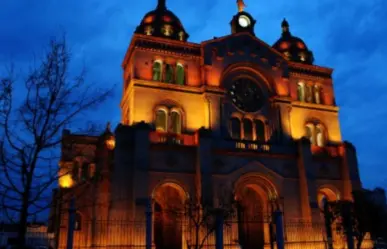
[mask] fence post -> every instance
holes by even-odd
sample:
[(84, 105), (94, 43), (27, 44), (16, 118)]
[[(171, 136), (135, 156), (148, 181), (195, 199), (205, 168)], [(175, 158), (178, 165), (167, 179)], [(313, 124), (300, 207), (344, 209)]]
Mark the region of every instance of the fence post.
[(151, 249), (152, 247), (152, 204), (151, 199), (149, 199), (147, 204), (146, 211), (146, 249)]
[(327, 238), (327, 241), (328, 249), (333, 249), (333, 244), (331, 222), (332, 224), (332, 215), (329, 210), (328, 202), (326, 200), (324, 203), (324, 214), (325, 226)]
[(67, 249), (72, 249), (73, 247), (73, 238), (75, 226), (75, 215), (76, 211), (75, 204), (75, 198), (73, 197), (70, 202), (70, 206), (68, 211), (69, 215), (68, 227), (67, 238)]
[(351, 209), (351, 203), (344, 203), (342, 212), (344, 227), (346, 237), (347, 241), (347, 245), (348, 249), (354, 249), (353, 230), (352, 218)]
[(276, 237), (277, 249), (284, 249), (284, 230), (282, 212), (279, 210), (278, 210), (274, 212), (276, 228)]
[(216, 243), (215, 248), (218, 249), (223, 249), (223, 236), (224, 218), (224, 214), (223, 210), (219, 209), (217, 211), (216, 209), (215, 231), (215, 235)]

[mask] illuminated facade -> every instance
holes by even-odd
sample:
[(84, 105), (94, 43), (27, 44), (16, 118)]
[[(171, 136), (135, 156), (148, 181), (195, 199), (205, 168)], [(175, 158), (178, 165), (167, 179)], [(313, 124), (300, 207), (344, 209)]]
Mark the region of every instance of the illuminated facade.
[[(85, 178), (92, 177), (98, 172), (98, 179), (77, 199), (78, 219), (101, 220), (130, 220), (144, 215), (147, 200), (151, 197), (154, 211), (163, 210), (169, 205), (181, 206), (186, 199), (194, 197), (215, 206), (224, 195), (232, 194), (251, 215), (269, 213), (268, 207), (274, 202), (284, 211), (284, 220), (321, 221), (319, 206), (323, 198), (332, 199), (351, 199), (352, 190), (361, 188), (355, 149), (351, 144), (342, 140), (332, 81), (332, 69), (315, 65), (313, 55), (302, 40), (292, 35), (287, 20), (282, 21), (282, 36), (272, 47), (254, 35), (255, 20), (244, 8), (243, 1), (238, 1), (238, 11), (231, 21), (231, 34), (199, 43), (188, 43), (188, 34), (177, 17), (166, 8), (165, 0), (159, 0), (156, 9), (146, 14), (135, 32), (123, 62), (123, 94), (121, 103), (122, 119), (113, 136), (109, 129), (100, 137), (77, 136), (70, 134), (64, 134), (64, 151), (61, 163), (62, 169), (72, 171), (72, 177), (62, 178), (62, 190), (67, 193), (82, 192), (74, 188), (82, 178), (82, 172), (86, 171)], [(231, 244), (243, 244), (247, 248), (268, 248), (268, 227), (236, 228), (235, 238), (228, 238)], [(154, 224), (155, 246), (161, 248), (160, 243), (168, 243), (169, 248), (184, 247), (184, 243), (176, 242), (176, 237), (168, 237), (160, 224)], [(66, 141), (82, 141), (79, 146), (88, 152), (76, 157), (64, 155), (73, 151), (74, 147), (66, 151)], [(100, 231), (86, 240), (84, 245), (93, 245), (93, 239), (103, 237), (108, 231)], [(237, 236), (250, 234), (256, 238), (243, 240)], [(127, 243), (106, 241), (106, 246)], [(181, 240), (182, 232), (177, 228), (171, 232), (179, 235)], [(156, 242), (161, 233), (164, 237), (164, 242)], [(238, 217), (243, 223), (246, 215)]]

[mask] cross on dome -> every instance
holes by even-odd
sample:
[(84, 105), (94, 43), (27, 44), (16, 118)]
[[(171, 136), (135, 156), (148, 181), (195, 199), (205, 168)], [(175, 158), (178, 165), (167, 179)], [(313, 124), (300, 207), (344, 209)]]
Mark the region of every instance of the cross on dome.
[(246, 7), (246, 6), (243, 0), (237, 0), (237, 4), (239, 12), (243, 12), (245, 7)]
[(157, 10), (158, 9), (166, 9), (166, 0), (158, 0)]

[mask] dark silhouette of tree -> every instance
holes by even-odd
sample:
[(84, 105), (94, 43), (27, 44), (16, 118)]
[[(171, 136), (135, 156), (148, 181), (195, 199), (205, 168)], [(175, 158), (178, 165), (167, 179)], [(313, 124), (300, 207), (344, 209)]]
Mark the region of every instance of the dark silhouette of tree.
[(379, 203), (373, 200), (371, 191), (358, 190), (353, 192), (353, 201), (346, 201), (342, 200), (328, 203), (331, 214), (330, 214), (335, 222), (335, 228), (338, 232), (342, 232), (347, 236), (350, 234), (356, 238), (356, 248), (360, 249), (366, 235), (370, 233), (372, 241), (376, 241), (379, 237), (385, 237), (386, 225), (386, 206)]
[(8, 74), (0, 77), (0, 189), (1, 207), (6, 214), (16, 214), (17, 219), (13, 221), (19, 224), (18, 235), (19, 246), (24, 245), (28, 219), (50, 207), (51, 203), (50, 189), (57, 183), (58, 179), (72, 172), (63, 172), (58, 176), (59, 148), (61, 144), (61, 134), (63, 129), (79, 124), (80, 115), (99, 105), (111, 95), (113, 89), (99, 89), (94, 85), (86, 82), (84, 70), (73, 79), (69, 73), (71, 55), (64, 39), (51, 40), (47, 51), (37, 66), (33, 67), (22, 82), (16, 80), (12, 69)]

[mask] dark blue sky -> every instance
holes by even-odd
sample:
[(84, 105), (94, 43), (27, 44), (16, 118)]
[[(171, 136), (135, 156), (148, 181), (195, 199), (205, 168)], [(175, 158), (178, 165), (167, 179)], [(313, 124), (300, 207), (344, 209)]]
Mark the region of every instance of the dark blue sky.
[[(334, 82), (337, 103), (340, 107), (340, 118), (343, 138), (354, 143), (358, 150), (359, 162), (363, 182), (366, 187), (382, 186), (387, 189), (387, 180), (385, 170), (387, 135), (384, 131), (387, 124), (387, 111), (385, 103), (387, 99), (387, 79), (385, 75), (387, 55), (387, 0), (246, 0), (247, 9), (257, 20), (256, 35), (265, 42), (272, 44), (281, 36), (280, 23), (285, 16), (288, 20), (293, 34), (302, 38), (314, 53), (316, 60), (315, 64), (334, 68)], [(95, 114), (84, 118), (90, 121), (111, 121), (116, 125), (120, 119), (119, 103), (121, 95), (121, 62), (128, 46), (135, 27), (139, 24), (144, 14), (156, 6), (156, 0), (2, 0), (0, 4), (0, 59), (2, 67), (12, 62), (19, 68), (26, 70), (35, 55), (40, 55), (51, 36), (62, 35), (65, 31), (73, 56), (73, 70), (80, 69), (82, 65), (86, 65), (88, 72), (88, 80), (99, 86), (117, 84), (116, 96)], [(214, 36), (222, 36), (230, 33), (229, 22), (237, 10), (235, 0), (167, 0), (167, 5), (181, 20), (190, 36), (190, 41), (197, 42), (210, 39)]]

